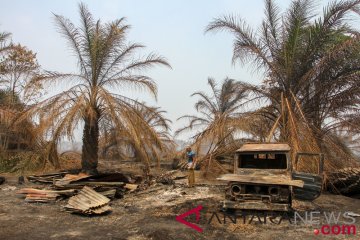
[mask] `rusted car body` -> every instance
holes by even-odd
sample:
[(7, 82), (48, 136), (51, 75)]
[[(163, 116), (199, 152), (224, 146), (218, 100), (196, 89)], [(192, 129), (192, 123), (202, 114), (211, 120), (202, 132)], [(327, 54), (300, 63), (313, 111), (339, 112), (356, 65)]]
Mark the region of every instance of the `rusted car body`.
[[(323, 169), (323, 155), (311, 153), (297, 153), (295, 161), (292, 162), (290, 156), (290, 148), (288, 144), (280, 143), (247, 143), (237, 150), (235, 156), (233, 173), (223, 175), (217, 179), (228, 182), (225, 192), (225, 199), (222, 204), (223, 209), (271, 210), (269, 211), (287, 211), (291, 210), (292, 199), (306, 200), (311, 201), (317, 198), (321, 194), (323, 177), (322, 175)], [(315, 158), (318, 169), (318, 173), (311, 173), (299, 172), (295, 170), (297, 163), (302, 156)]]

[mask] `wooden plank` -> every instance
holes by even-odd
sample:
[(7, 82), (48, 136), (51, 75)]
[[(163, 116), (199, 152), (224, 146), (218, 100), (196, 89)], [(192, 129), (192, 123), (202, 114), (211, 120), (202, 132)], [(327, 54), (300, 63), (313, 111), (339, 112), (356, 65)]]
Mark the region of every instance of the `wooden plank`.
[(46, 199), (30, 199), (26, 198), (25, 201), (29, 203), (34, 203), (32, 202), (40, 203), (38, 202), (44, 203), (55, 202), (55, 200), (51, 199), (52, 200)]
[(228, 174), (225, 174), (218, 178), (217, 179), (217, 180), (226, 181), (232, 181), (237, 182), (258, 184), (279, 185), (283, 185), (301, 187), (301, 189), (304, 185), (304, 181), (300, 180), (292, 180), (283, 176), (277, 175), (272, 175), (266, 176), (260, 175), (260, 176), (255, 174), (249, 175)]
[(43, 189), (27, 188), (23, 188), (16, 192), (19, 194), (52, 194), (69, 195), (73, 195), (75, 192), (76, 191), (72, 189), (68, 190), (49, 190)]
[(59, 196), (58, 194), (52, 193), (30, 193), (25, 196), (27, 197), (48, 197), (50, 198)]

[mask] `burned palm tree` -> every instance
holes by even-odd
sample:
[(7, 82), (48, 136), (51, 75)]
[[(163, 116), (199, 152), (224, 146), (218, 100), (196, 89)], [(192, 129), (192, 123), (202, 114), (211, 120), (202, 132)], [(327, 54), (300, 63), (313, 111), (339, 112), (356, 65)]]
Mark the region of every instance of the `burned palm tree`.
[(221, 86), (217, 86), (214, 79), (209, 78), (208, 83), (211, 89), (211, 96), (203, 92), (196, 92), (191, 95), (201, 98), (195, 103), (195, 108), (199, 115), (186, 115), (179, 118), (180, 119), (187, 119), (190, 124), (176, 131), (176, 135), (188, 130), (196, 130), (197, 134), (193, 137), (195, 142), (194, 144), (199, 151), (201, 147), (206, 148), (206, 153), (203, 160), (208, 159), (210, 164), (209, 155), (214, 159), (218, 156), (228, 153), (230, 149), (237, 145), (235, 136), (237, 132), (243, 128), (242, 123), (240, 119), (243, 117), (244, 108), (247, 101), (248, 93), (243, 84), (232, 79), (227, 78), (222, 82)]
[(40, 120), (40, 129), (57, 141), (64, 136), (72, 136), (74, 129), (83, 122), (83, 130), (82, 165), (83, 172), (97, 173), (99, 133), (99, 124), (104, 121), (108, 121), (117, 129), (121, 129), (140, 147), (143, 141), (141, 137), (143, 133), (147, 133), (157, 146), (161, 147), (159, 137), (143, 117), (136, 112), (136, 106), (143, 105), (139, 102), (114, 91), (122, 91), (129, 88), (134, 88), (148, 91), (156, 97), (156, 83), (149, 77), (142, 74), (142, 70), (158, 65), (170, 66), (162, 57), (152, 54), (144, 58), (137, 58), (135, 53), (145, 47), (139, 44), (127, 44), (126, 39), (128, 30), (130, 26), (126, 24), (124, 17), (104, 24), (99, 20), (95, 21), (85, 5), (80, 3), (79, 8), (81, 24), (78, 28), (70, 20), (55, 14), (55, 19), (61, 34), (65, 37), (78, 61), (79, 73), (66, 73), (48, 72), (37, 78), (35, 82), (54, 85), (58, 83), (72, 87), (45, 100), (40, 102), (28, 110), (26, 115), (38, 116)]
[(265, 0), (265, 17), (260, 27), (256, 30), (252, 29), (242, 18), (234, 16), (226, 16), (216, 19), (208, 25), (206, 31), (216, 31), (223, 30), (231, 32), (234, 36), (233, 62), (251, 63), (259, 70), (264, 71), (265, 79), (261, 86), (248, 85), (249, 90), (265, 99), (261, 108), (254, 112), (255, 116), (263, 118), (266, 123), (272, 125), (270, 133), (277, 140), (290, 142), (294, 150), (314, 151), (337, 152), (337, 157), (342, 156), (342, 161), (335, 161), (327, 162), (326, 166), (336, 167), (343, 164), (346, 160), (353, 161), (353, 157), (341, 146), (336, 143), (336, 134), (331, 129), (346, 122), (346, 114), (354, 112), (354, 106), (358, 106), (359, 98), (359, 33), (349, 25), (348, 17), (353, 13), (358, 14), (360, 10), (360, 0), (335, 1), (328, 4), (320, 17), (315, 17), (313, 0), (295, 0), (291, 2), (290, 6), (284, 13), (280, 13), (279, 7), (271, 0)]
[[(104, 158), (105, 158), (110, 150), (113, 150), (118, 157), (122, 159), (128, 159), (133, 158), (138, 161), (142, 159), (149, 164), (151, 160), (156, 160), (158, 165), (162, 155), (172, 152), (173, 148), (173, 142), (169, 134), (170, 127), (169, 126), (170, 121), (164, 117), (165, 112), (155, 107), (147, 107), (145, 104), (134, 106), (134, 112), (142, 117), (144, 120), (156, 134), (157, 139), (152, 138), (153, 134), (149, 134), (148, 132), (140, 132), (139, 135), (141, 134), (139, 143), (135, 139), (131, 137), (126, 129), (115, 129), (112, 124), (106, 122), (105, 121), (101, 127), (102, 131), (101, 144), (101, 151)], [(154, 143), (157, 141), (161, 141), (156, 144)]]

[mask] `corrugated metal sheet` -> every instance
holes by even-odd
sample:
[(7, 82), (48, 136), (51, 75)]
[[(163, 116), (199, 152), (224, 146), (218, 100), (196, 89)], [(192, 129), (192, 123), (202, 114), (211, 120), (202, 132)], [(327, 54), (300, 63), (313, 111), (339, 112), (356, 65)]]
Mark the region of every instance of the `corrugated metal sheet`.
[(87, 214), (100, 214), (111, 210), (111, 208), (107, 205), (110, 201), (110, 199), (98, 193), (91, 188), (86, 186), (77, 194), (77, 195), (70, 198), (67, 205), (64, 207), (68, 210), (72, 212), (75, 212)]
[(290, 151), (290, 149), (291, 149), (289, 145), (284, 143), (246, 143), (239, 149), (235, 152), (246, 152), (269, 151), (267, 152), (276, 151)]

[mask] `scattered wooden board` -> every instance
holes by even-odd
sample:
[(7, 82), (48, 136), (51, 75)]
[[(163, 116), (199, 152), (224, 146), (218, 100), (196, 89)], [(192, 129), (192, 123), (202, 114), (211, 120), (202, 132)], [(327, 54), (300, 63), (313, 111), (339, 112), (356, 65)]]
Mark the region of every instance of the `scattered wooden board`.
[(17, 191), (18, 194), (22, 194), (25, 195), (25, 201), (28, 202), (52, 202), (56, 201), (57, 198), (61, 196), (71, 196), (75, 194), (75, 190), (63, 190), (59, 191), (53, 190), (40, 189), (30, 188), (24, 188)]

